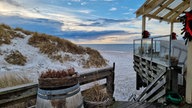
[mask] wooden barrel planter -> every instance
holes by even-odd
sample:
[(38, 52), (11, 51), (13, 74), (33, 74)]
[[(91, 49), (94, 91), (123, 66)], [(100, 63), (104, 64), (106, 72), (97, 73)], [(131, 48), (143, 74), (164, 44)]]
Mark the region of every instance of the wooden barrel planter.
[(110, 96), (105, 89), (104, 89), (98, 84), (93, 85), (91, 88), (90, 88), (86, 90), (82, 93), (84, 102), (84, 107), (87, 108), (106, 108), (110, 106), (113, 102), (112, 96), (111, 98)]
[(110, 104), (111, 106), (113, 102), (112, 99), (109, 98), (104, 101), (96, 102), (97, 101), (92, 101), (84, 100), (84, 107), (87, 108), (106, 108), (110, 106)]
[(83, 108), (83, 101), (80, 89), (80, 86), (78, 82), (78, 78), (76, 77), (66, 76), (68, 77), (60, 78), (40, 78), (39, 80), (39, 84), (37, 96), (37, 103), (36, 101), (37, 108)]

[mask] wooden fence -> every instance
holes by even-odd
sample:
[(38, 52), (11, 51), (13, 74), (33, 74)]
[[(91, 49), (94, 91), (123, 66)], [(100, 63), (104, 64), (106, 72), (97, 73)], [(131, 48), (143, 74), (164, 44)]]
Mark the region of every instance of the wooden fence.
[[(29, 83), (31, 84), (26, 84), (13, 87), (11, 87), (0, 89), (0, 107), (4, 107), (9, 106), (20, 103), (24, 102), (28, 102), (32, 100), (36, 100), (37, 94), (38, 84), (36, 83)], [(115, 64), (113, 64), (113, 67), (109, 67), (86, 73), (80, 75), (79, 79), (80, 85), (88, 84), (89, 83), (103, 79), (106, 79), (106, 83), (99, 85), (107, 89), (107, 91), (111, 97), (113, 96), (114, 88), (114, 74)], [(30, 105), (33, 106), (35, 105)]]

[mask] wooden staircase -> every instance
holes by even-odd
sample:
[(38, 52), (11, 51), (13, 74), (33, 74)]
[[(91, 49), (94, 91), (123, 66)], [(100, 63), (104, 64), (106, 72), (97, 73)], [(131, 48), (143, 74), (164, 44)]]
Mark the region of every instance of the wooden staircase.
[(157, 102), (155, 101), (162, 102), (166, 102), (166, 100), (165, 96), (168, 91), (171, 91), (178, 92), (178, 73), (181, 72), (181, 68), (177, 66), (173, 67), (168, 65), (164, 62), (162, 62), (159, 60), (154, 59), (152, 60), (147, 57), (142, 57), (138, 55), (134, 55), (134, 69), (136, 72), (136, 85), (137, 89), (140, 89), (142, 87), (146, 87), (144, 91), (137, 97), (136, 101), (139, 102)]
[(167, 72), (165, 71), (161, 73), (153, 82), (148, 85), (142, 93), (136, 100), (136, 101), (143, 102), (154, 102), (162, 97), (166, 94), (166, 88), (167, 90), (166, 85), (166, 74)]

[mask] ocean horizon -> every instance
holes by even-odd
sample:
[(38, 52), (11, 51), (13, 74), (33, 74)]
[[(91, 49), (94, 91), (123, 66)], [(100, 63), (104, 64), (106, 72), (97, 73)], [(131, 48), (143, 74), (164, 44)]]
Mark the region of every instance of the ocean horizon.
[(81, 46), (85, 47), (89, 47), (95, 49), (99, 51), (105, 51), (120, 52), (125, 52), (126, 53), (127, 52), (132, 53), (133, 51), (133, 44), (78, 44)]

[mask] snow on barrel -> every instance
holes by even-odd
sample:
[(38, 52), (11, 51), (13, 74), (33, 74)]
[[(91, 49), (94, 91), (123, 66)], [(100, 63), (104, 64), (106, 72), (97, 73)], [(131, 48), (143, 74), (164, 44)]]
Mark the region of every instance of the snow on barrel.
[(37, 98), (37, 108), (83, 108), (83, 101), (82, 96), (80, 91), (80, 87), (78, 79), (78, 75), (75, 71), (74, 68), (71, 68), (67, 70), (62, 70), (58, 71), (54, 70), (49, 70), (45, 72), (43, 72), (38, 80), (39, 80), (39, 84)]

